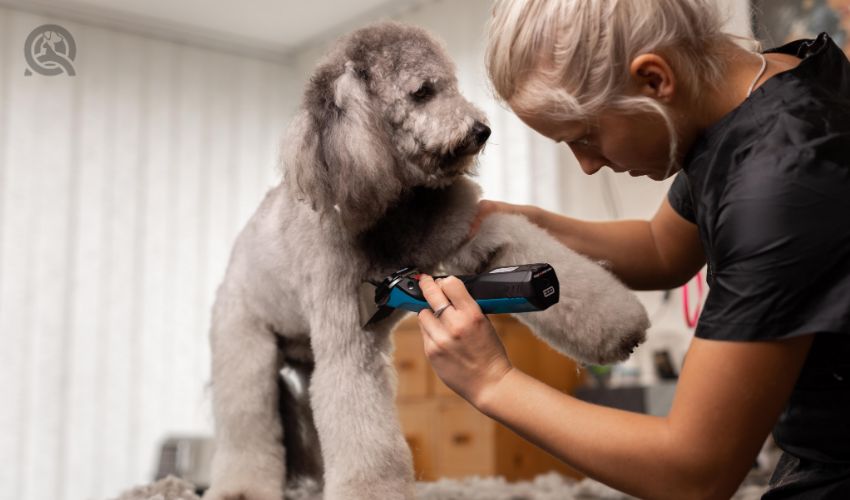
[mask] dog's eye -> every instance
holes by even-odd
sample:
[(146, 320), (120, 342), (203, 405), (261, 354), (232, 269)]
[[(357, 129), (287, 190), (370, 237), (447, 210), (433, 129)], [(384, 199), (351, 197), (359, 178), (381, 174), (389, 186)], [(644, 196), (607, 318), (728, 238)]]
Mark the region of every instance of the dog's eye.
[(358, 68), (354, 70), (359, 78), (367, 83), (370, 79), (369, 71), (363, 68)]
[(435, 95), (435, 90), (433, 86), (430, 82), (423, 82), (421, 86), (415, 91), (410, 94), (413, 99), (417, 102), (424, 102), (428, 100)]

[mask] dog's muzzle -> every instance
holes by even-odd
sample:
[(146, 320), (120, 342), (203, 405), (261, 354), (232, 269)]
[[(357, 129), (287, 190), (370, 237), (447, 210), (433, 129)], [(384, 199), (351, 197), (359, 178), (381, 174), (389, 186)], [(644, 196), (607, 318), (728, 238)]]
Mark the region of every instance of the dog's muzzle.
[(491, 133), (491, 129), (485, 124), (476, 120), (465, 138), (465, 139), (445, 156), (442, 163), (443, 168), (450, 168), (456, 166), (457, 160), (463, 157), (474, 155), (478, 153), (487, 141)]

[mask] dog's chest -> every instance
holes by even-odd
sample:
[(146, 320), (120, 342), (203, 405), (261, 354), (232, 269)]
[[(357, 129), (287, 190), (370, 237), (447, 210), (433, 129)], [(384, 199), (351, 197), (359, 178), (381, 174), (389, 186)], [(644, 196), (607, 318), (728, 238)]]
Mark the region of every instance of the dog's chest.
[(358, 237), (358, 248), (364, 259), (374, 270), (393, 271), (404, 266), (414, 266), (424, 271), (428, 272), (452, 249), (461, 242), (453, 235), (458, 231), (447, 231), (447, 224), (456, 224), (449, 215), (451, 206), (449, 193), (445, 190), (416, 188), (404, 196), (373, 226)]

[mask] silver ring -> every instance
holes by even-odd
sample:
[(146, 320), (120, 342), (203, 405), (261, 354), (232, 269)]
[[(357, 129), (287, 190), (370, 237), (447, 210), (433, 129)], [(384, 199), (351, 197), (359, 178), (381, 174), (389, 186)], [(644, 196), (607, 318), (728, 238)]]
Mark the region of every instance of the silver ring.
[(446, 308), (447, 308), (453, 304), (449, 303), (448, 303), (444, 305), (435, 310), (433, 314), (437, 318), (439, 318)]

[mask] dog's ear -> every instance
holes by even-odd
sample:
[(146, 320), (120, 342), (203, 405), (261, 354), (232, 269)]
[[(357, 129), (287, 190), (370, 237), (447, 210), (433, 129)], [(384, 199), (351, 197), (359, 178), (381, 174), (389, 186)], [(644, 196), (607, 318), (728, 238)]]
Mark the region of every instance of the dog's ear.
[(348, 61), (341, 72), (334, 77), (320, 71), (312, 80), (302, 110), (290, 127), (283, 150), (284, 181), (295, 198), (310, 202), (314, 210), (323, 211), (336, 207), (342, 214), (363, 219), (374, 216), (376, 211), (382, 213), (401, 188), (400, 180), (392, 172), (395, 163), (392, 145), (380, 114), (368, 88), (370, 76), (366, 70)]
[(319, 157), (319, 127), (315, 115), (306, 109), (302, 109), (297, 115), (287, 130), (281, 152), (281, 165), (283, 169), (284, 185), (294, 199), (308, 202), (314, 211), (322, 211), (333, 206), (334, 202), (332, 194), (333, 174), (329, 169), (327, 164)]
[(349, 60), (345, 63), (343, 72), (332, 84), (333, 99), (336, 107), (341, 110), (350, 109), (355, 106), (363, 111), (370, 108), (368, 87), (370, 78), (368, 70), (355, 64), (354, 62)]
[(333, 188), (340, 210), (354, 211), (365, 214), (383, 210), (401, 186), (393, 170), (395, 163), (394, 150), (376, 99), (369, 91), (370, 76), (367, 70), (359, 67), (352, 61), (345, 63), (345, 70), (333, 83), (333, 101), (339, 112), (324, 127), (320, 135), (319, 154), (327, 163), (330, 169), (338, 174)]

